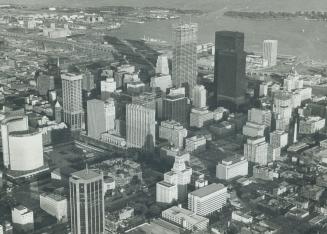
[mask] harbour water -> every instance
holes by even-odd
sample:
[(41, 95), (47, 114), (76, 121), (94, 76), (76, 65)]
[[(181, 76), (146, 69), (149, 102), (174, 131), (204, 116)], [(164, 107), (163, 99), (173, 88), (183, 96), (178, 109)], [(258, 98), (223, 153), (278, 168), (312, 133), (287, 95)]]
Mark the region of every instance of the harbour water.
[[(314, 0), (310, 1), (304, 0), (167, 0), (163, 1), (159, 0), (72, 0), (68, 1), (64, 0), (56, 0), (55, 3), (51, 0), (0, 0), (0, 4), (11, 3), (25, 4), (43, 6), (61, 6), (74, 7), (120, 5), (130, 5), (138, 7), (151, 6), (158, 6), (174, 8), (193, 9), (198, 9), (208, 12), (199, 16), (195, 16), (191, 19), (199, 24), (199, 30), (198, 39), (200, 43), (210, 42), (214, 42), (214, 32), (218, 30), (235, 30), (244, 32), (246, 39), (246, 51), (261, 51), (262, 43), (263, 39), (277, 39), (279, 42), (279, 52), (283, 54), (292, 54), (303, 57), (308, 57), (317, 60), (327, 61), (327, 22), (323, 21), (307, 21), (302, 18), (287, 20), (248, 20), (231, 18), (223, 16), (223, 12), (227, 10), (262, 11), (288, 11), (292, 12), (300, 10), (305, 11), (319, 10), (320, 11), (327, 11), (327, 7), (326, 0)], [(134, 23), (129, 23), (124, 25), (118, 30), (109, 32), (110, 35), (126, 38), (138, 39), (144, 36), (167, 41), (171, 41), (171, 27), (172, 21), (157, 21), (142, 24)]]

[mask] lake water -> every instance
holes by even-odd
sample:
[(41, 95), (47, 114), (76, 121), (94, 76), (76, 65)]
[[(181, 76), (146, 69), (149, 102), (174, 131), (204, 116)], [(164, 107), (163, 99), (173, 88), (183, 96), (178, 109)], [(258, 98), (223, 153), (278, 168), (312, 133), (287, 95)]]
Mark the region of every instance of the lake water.
[[(147, 6), (152, 6), (173, 7), (187, 9), (199, 9), (209, 12), (200, 16), (193, 17), (193, 21), (199, 23), (199, 32), (198, 37), (200, 43), (210, 42), (214, 42), (214, 32), (218, 30), (235, 30), (245, 32), (245, 45), (247, 51), (261, 51), (262, 43), (263, 39), (277, 39), (279, 42), (279, 52), (283, 54), (292, 54), (303, 57), (309, 57), (318, 60), (327, 61), (327, 22), (306, 21), (303, 19), (299, 19), (287, 21), (279, 20), (274, 21), (270, 20), (257, 21), (236, 19), (222, 16), (225, 10), (264, 11), (283, 11), (312, 10), (327, 11), (327, 4), (326, 0), (69, 0), (71, 1), (63, 0), (0, 0), (0, 4), (7, 3), (13, 3), (43, 6), (71, 6), (75, 7), (82, 6), (97, 6), (120, 5), (138, 6), (142, 7)], [(123, 26), (120, 30), (111, 32), (111, 35), (125, 38), (138, 39), (144, 36), (170, 41), (171, 39), (171, 21), (160, 21), (141, 24), (131, 23)]]

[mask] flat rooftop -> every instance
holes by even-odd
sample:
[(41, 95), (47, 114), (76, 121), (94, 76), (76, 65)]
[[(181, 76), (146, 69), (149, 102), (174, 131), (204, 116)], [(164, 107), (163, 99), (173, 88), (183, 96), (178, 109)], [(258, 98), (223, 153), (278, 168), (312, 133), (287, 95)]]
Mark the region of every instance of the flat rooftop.
[(71, 175), (73, 178), (87, 180), (93, 179), (101, 176), (101, 174), (94, 171), (94, 170), (89, 169), (86, 169), (72, 173), (72, 175)]
[(199, 189), (192, 192), (190, 193), (194, 196), (200, 197), (204, 197), (210, 194), (223, 189), (226, 187), (222, 184), (218, 184), (214, 183), (212, 184), (211, 184), (205, 187), (203, 187)]
[(63, 196), (59, 194), (53, 193), (44, 193), (42, 194), (41, 195), (41, 196), (51, 198), (53, 200), (58, 201), (62, 201), (67, 199)]
[(181, 228), (175, 225), (161, 219), (158, 219), (154, 220), (149, 223), (144, 223), (138, 226), (127, 231), (125, 233), (134, 234), (177, 234), (181, 233)]
[(191, 211), (177, 206), (174, 206), (162, 212), (164, 213), (178, 217), (184, 220), (193, 225), (195, 225), (201, 222), (204, 222), (209, 221), (207, 218), (200, 216)]
[(171, 187), (176, 186), (172, 184), (165, 181), (161, 181), (159, 182), (158, 183), (166, 187)]

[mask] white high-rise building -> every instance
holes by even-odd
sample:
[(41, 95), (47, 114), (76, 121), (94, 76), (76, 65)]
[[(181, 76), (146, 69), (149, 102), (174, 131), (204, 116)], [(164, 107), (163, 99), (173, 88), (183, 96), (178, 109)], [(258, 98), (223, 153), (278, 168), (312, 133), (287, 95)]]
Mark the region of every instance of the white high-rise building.
[(110, 131), (115, 129), (115, 127), (116, 111), (114, 99), (110, 98), (105, 102), (104, 108), (105, 114), (105, 126), (106, 132)]
[(218, 179), (225, 180), (229, 180), (239, 176), (247, 176), (248, 174), (248, 161), (243, 157), (235, 156), (230, 158), (222, 160), (222, 162), (217, 164), (216, 171), (216, 176)]
[(58, 194), (51, 193), (47, 194), (45, 193), (40, 195), (40, 208), (52, 216), (56, 217), (57, 221), (62, 222), (66, 222), (68, 219), (68, 206), (67, 199), (64, 197)]
[(264, 125), (267, 127), (269, 127), (271, 126), (272, 114), (270, 110), (266, 110), (254, 108), (253, 108), (249, 110), (248, 111), (248, 121), (251, 122), (259, 124)]
[(248, 138), (246, 144), (244, 144), (244, 155), (246, 159), (250, 162), (257, 163), (261, 165), (267, 165), (268, 161), (268, 157), (267, 159), (268, 153), (268, 144), (265, 140), (265, 137), (259, 137), (257, 138)]
[(187, 86), (190, 92), (197, 83), (197, 37), (198, 25), (194, 23), (183, 24), (183, 23), (173, 25), (173, 37), (174, 45), (172, 63), (172, 78), (174, 86), (179, 87), (183, 86)]
[(70, 198), (70, 208), (71, 230), (72, 234), (104, 234), (105, 230), (104, 199), (104, 187), (103, 174), (101, 174), (92, 170), (86, 169), (85, 170), (74, 172), (71, 176), (69, 180)]
[(243, 127), (243, 135), (249, 137), (253, 137), (264, 136), (265, 130), (265, 125), (255, 123), (251, 122), (248, 121)]
[(11, 213), (12, 217), (12, 222), (17, 232), (17, 230), (19, 230), (27, 232), (33, 232), (34, 228), (34, 218), (33, 211), (32, 211), (25, 207), (21, 205), (18, 206), (13, 208)]
[(274, 146), (270, 144), (269, 143), (268, 148), (267, 159), (268, 163), (276, 161), (279, 157), (280, 159), (281, 153), (281, 148), (279, 147)]
[(304, 85), (304, 83), (303, 79), (300, 79), (300, 76), (295, 70), (289, 74), (283, 81), (283, 89), (286, 91), (292, 91), (296, 89), (302, 89)]
[(278, 41), (276, 40), (264, 40), (263, 45), (263, 65), (269, 67), (274, 66), (277, 64), (278, 46)]
[(173, 167), (170, 172), (165, 173), (164, 176), (164, 181), (174, 184), (176, 184), (178, 189), (178, 199), (182, 201), (183, 200), (187, 198), (187, 185), (191, 182), (192, 168), (186, 166), (183, 155), (176, 155), (175, 160)]
[(99, 139), (102, 133), (106, 132), (105, 110), (105, 106), (104, 101), (96, 99), (92, 99), (87, 101), (87, 128), (88, 136), (95, 139)]
[(106, 100), (111, 97), (110, 96), (114, 91), (115, 93), (116, 87), (116, 83), (113, 78), (107, 78), (106, 80), (102, 80), (101, 83), (101, 98), (103, 101), (107, 101)]
[(151, 108), (148, 108), (142, 105), (136, 104), (128, 104), (126, 107), (126, 130), (127, 134), (126, 137), (127, 143), (127, 147), (134, 148), (140, 148), (146, 150), (153, 150), (155, 143), (156, 130), (155, 127), (156, 122), (155, 119), (155, 110)]
[(83, 128), (84, 122), (84, 113), (82, 103), (82, 84), (83, 76), (69, 73), (67, 73), (62, 75), (61, 80), (62, 78), (62, 84), (63, 106), (63, 112), (64, 122), (73, 130), (79, 130)]
[(270, 143), (274, 148), (278, 147), (283, 148), (288, 145), (288, 133), (283, 131), (277, 130), (275, 131), (270, 133)]
[(165, 181), (161, 181), (156, 184), (156, 202), (161, 203), (165, 203), (169, 204), (173, 202), (178, 200), (178, 189), (176, 184), (173, 184)]
[(206, 106), (206, 102), (207, 96), (206, 98), (207, 92), (204, 86), (202, 85), (197, 85), (193, 88), (192, 93), (193, 106), (196, 108), (205, 108)]
[(165, 139), (169, 141), (171, 145), (181, 149), (184, 145), (184, 140), (187, 136), (187, 129), (185, 128), (179, 123), (175, 121), (171, 121), (167, 120), (168, 121), (162, 121), (160, 126), (159, 129), (159, 138)]
[(157, 59), (156, 68), (156, 74), (169, 75), (169, 71), (168, 58), (166, 55), (159, 55)]
[(268, 84), (266, 83), (262, 83), (261, 85), (260, 83), (259, 90), (259, 95), (260, 97), (267, 96), (268, 94)]
[(9, 117), (1, 121), (1, 131), (3, 158), (4, 167), (9, 168), (10, 163), (9, 144), (9, 135), (11, 132), (20, 131), (25, 131), (29, 129), (28, 122), (28, 116), (19, 116), (15, 117)]
[(172, 87), (172, 82), (171, 75), (168, 74), (168, 75), (157, 74), (156, 76), (152, 77), (150, 83), (150, 87), (155, 88), (160, 88), (160, 90), (164, 93), (166, 93), (168, 89)]
[(275, 115), (276, 123), (276, 128), (277, 130), (288, 131), (291, 117), (292, 117), (293, 103), (294, 102), (292, 93), (283, 91), (278, 91), (274, 93), (273, 100), (273, 111)]
[(42, 135), (41, 131), (22, 131), (18, 132), (13, 132), (9, 134), (9, 145), (10, 165), (10, 169), (16, 171), (30, 171), (38, 169), (44, 165)]
[[(191, 181), (192, 172), (192, 168), (186, 166), (185, 162), (185, 158), (183, 154), (179, 154), (175, 156), (175, 160), (172, 170), (164, 174), (164, 180), (157, 183), (156, 187), (157, 197), (157, 202), (171, 203), (172, 199), (176, 199), (182, 200), (186, 199), (187, 195), (187, 186)], [(174, 198), (176, 194), (177, 198)], [(174, 185), (176, 187), (176, 191), (175, 189)]]
[(227, 189), (224, 185), (220, 184), (213, 183), (205, 187), (203, 187), (188, 194), (188, 209), (194, 212), (198, 215), (205, 216), (209, 215), (220, 210), (226, 205), (227, 201), (227, 195), (228, 197)]

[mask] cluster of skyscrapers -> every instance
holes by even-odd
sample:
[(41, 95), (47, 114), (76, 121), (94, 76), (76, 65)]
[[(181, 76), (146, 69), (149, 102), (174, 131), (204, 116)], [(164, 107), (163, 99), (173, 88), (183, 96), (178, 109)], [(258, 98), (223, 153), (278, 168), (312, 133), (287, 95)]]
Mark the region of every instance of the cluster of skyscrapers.
[[(62, 106), (57, 100), (54, 106), (54, 119), (58, 124), (63, 120), (72, 131), (82, 131), (87, 128), (87, 137), (120, 147), (135, 148), (147, 151), (153, 151), (159, 138), (167, 140), (172, 148), (177, 149), (172, 169), (164, 174), (164, 179), (156, 184), (156, 201), (162, 203), (171, 203), (175, 201), (188, 201), (188, 210), (176, 207), (173, 209), (185, 216), (194, 215), (200, 222), (197, 227), (204, 228), (208, 225), (208, 220), (204, 217), (222, 209), (227, 202), (227, 189), (224, 185), (215, 183), (208, 185), (208, 181), (199, 181), (197, 190), (188, 193), (187, 188), (192, 178), (192, 169), (189, 165), (189, 154), (183, 151), (194, 151), (206, 143), (205, 137), (194, 136), (185, 141), (188, 134), (187, 127), (201, 128), (209, 122), (222, 119), (226, 108), (234, 112), (243, 106), (246, 102), (245, 92), (246, 56), (244, 49), (244, 34), (239, 32), (223, 31), (215, 32), (214, 76), (213, 93), (214, 105), (209, 107), (207, 103), (208, 93), (204, 85), (198, 83), (197, 52), (197, 37), (198, 25), (194, 23), (173, 24), (173, 44), (172, 69), (170, 73), (167, 55), (158, 56), (155, 74), (150, 83), (151, 91), (146, 91), (145, 85), (139, 79), (135, 67), (125, 64), (116, 71), (115, 78), (112, 69), (104, 72), (105, 79), (100, 82), (101, 97), (87, 100), (85, 115), (83, 104), (83, 86), (94, 87), (82, 75), (67, 73), (62, 74)], [(248, 113), (248, 121), (243, 128), (243, 133), (247, 138), (244, 148), (244, 157), (224, 161), (217, 166), (217, 178), (225, 180), (248, 173), (248, 161), (266, 166), (278, 154), (273, 150), (285, 147), (288, 135), (284, 132), (289, 128), (294, 102), (292, 94), (282, 91), (275, 93), (273, 107), (276, 120), (276, 131), (270, 133), (270, 145), (265, 141), (265, 128), (271, 126), (272, 112), (253, 108)], [(71, 175), (69, 182), (71, 230), (73, 234), (103, 234), (105, 229), (104, 214), (104, 196), (103, 173), (86, 168)], [(4, 161), (4, 165), (8, 170), (32, 173), (44, 167), (42, 133), (38, 131), (30, 131), (27, 116), (5, 118), (1, 123), (1, 130)], [(277, 41), (268, 40), (263, 43), (263, 65), (268, 67), (276, 65), (277, 53)], [(54, 78), (51, 76), (38, 82), (40, 94), (44, 95), (54, 88)], [(285, 84), (292, 91), (294, 84), (292, 80)], [(118, 91), (116, 87), (124, 87), (128, 94)], [(169, 220), (172, 211), (167, 210), (164, 214)], [(49, 197), (42, 195), (42, 201), (46, 202)], [(59, 214), (58, 219), (68, 217)], [(311, 131), (305, 127), (302, 131)]]

